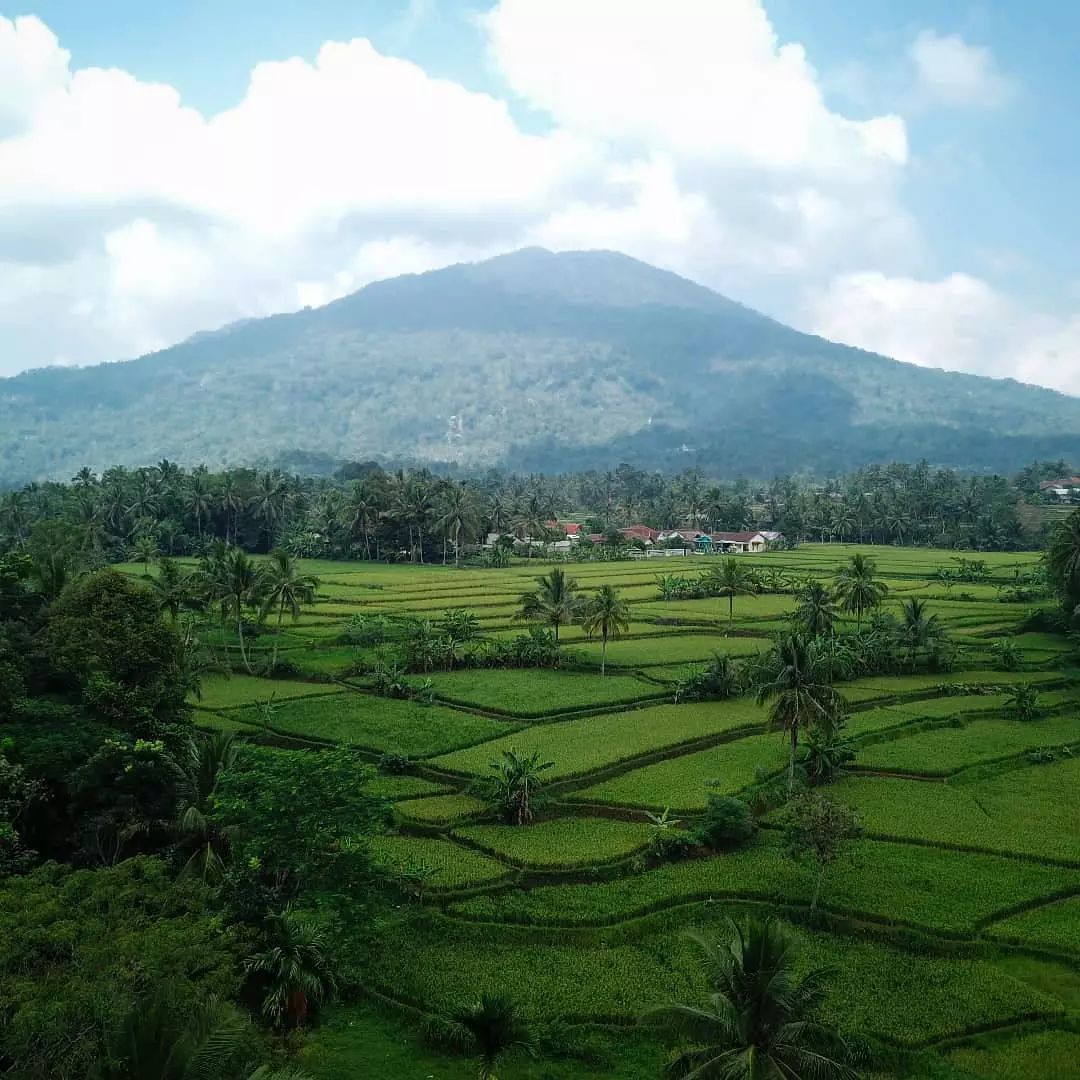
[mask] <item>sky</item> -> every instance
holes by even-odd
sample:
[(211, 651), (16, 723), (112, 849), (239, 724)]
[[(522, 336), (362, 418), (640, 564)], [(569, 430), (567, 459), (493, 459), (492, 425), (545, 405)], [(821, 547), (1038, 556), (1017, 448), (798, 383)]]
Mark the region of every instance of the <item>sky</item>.
[(1021, 4), (938, 0), (419, 0), (32, 0), (0, 0), (0, 376), (33, 367), (127, 359), (235, 320), (327, 302), (375, 280), (538, 244), (553, 249), (612, 248), (676, 271), (803, 330), (923, 365), (1015, 378), (1080, 395), (1080, 218), (1073, 207), (1080, 152), (1073, 130), (1080, 98), (1080, 6), (1064, 0)]

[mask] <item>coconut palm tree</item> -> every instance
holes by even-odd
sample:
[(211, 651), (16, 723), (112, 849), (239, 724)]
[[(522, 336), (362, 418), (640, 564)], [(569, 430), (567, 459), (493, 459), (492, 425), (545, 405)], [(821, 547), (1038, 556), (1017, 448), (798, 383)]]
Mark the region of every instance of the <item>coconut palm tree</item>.
[(236, 542), (238, 530), (238, 518), (245, 505), (245, 501), (236, 473), (229, 472), (224, 475), (217, 493), (217, 507), (224, 518), (225, 526), (225, 542)]
[(843, 714), (845, 703), (840, 694), (828, 683), (826, 675), (811, 643), (802, 635), (793, 632), (777, 644), (778, 667), (758, 686), (757, 697), (759, 704), (771, 703), (769, 718), (773, 729), (787, 731), (790, 742), (788, 781), (789, 794), (794, 791), (796, 758), (800, 732), (813, 725), (828, 733)]
[(1051, 535), (1045, 558), (1050, 582), (1062, 601), (1072, 611), (1080, 602), (1080, 511), (1074, 511), (1064, 522), (1060, 523)]
[(195, 597), (197, 590), (195, 584), (176, 561), (167, 557), (161, 557), (159, 561), (159, 572), (149, 583), (151, 589), (157, 598), (160, 610), (168, 613), (171, 621), (175, 623), (181, 609), (198, 606), (199, 601)]
[(288, 492), (283, 477), (275, 470), (261, 475), (257, 479), (254, 491), (249, 501), (248, 507), (256, 519), (260, 521), (267, 537), (268, 547), (273, 539), (275, 529), (284, 516), (288, 500)]
[(365, 558), (371, 559), (371, 533), (378, 521), (379, 511), (379, 502), (372, 486), (361, 481), (354, 484), (350, 493), (344, 512), (351, 532), (359, 531), (363, 538)]
[(260, 568), (261, 582), (261, 615), (264, 619), (269, 612), (277, 610), (276, 631), (271, 660), (271, 673), (276, 667), (282, 622), (287, 609), (294, 622), (299, 618), (302, 604), (310, 604), (314, 602), (319, 582), (317, 577), (300, 572), (297, 562), (288, 552), (281, 548), (276, 548), (271, 554), (267, 562)]
[(916, 597), (903, 602), (898, 630), (898, 643), (907, 651), (911, 670), (914, 672), (918, 650), (927, 648), (945, 637), (945, 631), (937, 614), (928, 614), (927, 601)]
[(534, 592), (521, 594), (518, 616), (521, 620), (544, 623), (554, 631), (555, 640), (558, 645), (560, 626), (578, 621), (582, 610), (582, 599), (578, 591), (578, 584), (575, 579), (567, 577), (562, 568), (553, 568), (549, 574), (536, 579), (538, 587)]
[(262, 1012), (275, 1026), (299, 1026), (305, 1022), (312, 1006), (328, 1000), (337, 990), (336, 978), (328, 961), (326, 938), (316, 923), (298, 918), (287, 908), (281, 912), (267, 917), (267, 947), (244, 962), (245, 970), (260, 981), (264, 988)]
[(618, 637), (629, 629), (631, 618), (630, 608), (613, 586), (605, 584), (591, 597), (585, 603), (582, 609), (582, 625), (585, 633), (592, 637), (599, 633), (602, 642), (601, 665), (601, 675), (606, 675), (606, 652), (609, 639)]
[(545, 522), (550, 516), (539, 497), (534, 493), (521, 503), (512, 521), (512, 527), (515, 534), (520, 540), (528, 543), (528, 558), (532, 557), (536, 539), (542, 537), (546, 531)]
[(210, 518), (213, 507), (213, 497), (208, 485), (205, 472), (196, 471), (189, 478), (186, 491), (184, 495), (184, 509), (195, 521), (198, 539), (202, 541), (204, 525)]
[[(455, 565), (460, 565), (460, 555), (462, 536), (468, 537), (474, 534), (479, 525), (480, 513), (470, 488), (463, 483), (450, 486), (444, 493), (436, 510), (439, 515), (435, 523), (435, 528), (454, 543)], [(446, 560), (444, 547), (444, 565)]]
[(503, 1058), (511, 1052), (518, 1051), (535, 1054), (534, 1038), (516, 1003), (506, 996), (493, 994), (483, 994), (477, 1003), (456, 1012), (450, 1020), (459, 1033), (458, 1040), (466, 1050), (480, 1058), (479, 1080), (497, 1080), (496, 1072)]
[(244, 643), (243, 618), (244, 610), (257, 608), (262, 600), (265, 579), (259, 570), (257, 563), (242, 550), (233, 548), (216, 553), (205, 561), (211, 594), (219, 603), (223, 625), (235, 617), (241, 659), (246, 669), (251, 671)]
[(833, 1031), (812, 1019), (823, 1001), (828, 971), (818, 968), (796, 976), (794, 942), (775, 919), (738, 925), (730, 921), (726, 940), (691, 931), (687, 936), (701, 948), (710, 992), (703, 1005), (665, 1005), (643, 1014), (642, 1022), (664, 1026), (681, 1040), (665, 1071), (665, 1076), (717, 1080), (858, 1080), (855, 1069), (863, 1055), (860, 1048), (850, 1044)]
[(805, 588), (800, 595), (793, 617), (795, 623), (809, 638), (829, 637), (834, 633), (837, 610), (835, 600), (826, 587), (819, 581), (812, 581)]
[(149, 565), (159, 556), (159, 549), (157, 541), (147, 532), (137, 537), (133, 546), (133, 553), (138, 561), (142, 562), (144, 566), (144, 575), (149, 575)]
[(866, 613), (878, 607), (888, 592), (887, 584), (876, 577), (876, 565), (874, 561), (861, 553), (853, 555), (847, 565), (839, 570), (835, 577), (835, 591), (844, 611), (856, 615), (857, 625), (861, 629), (862, 616)]
[(712, 594), (729, 598), (729, 621), (733, 621), (733, 605), (735, 596), (752, 594), (758, 591), (757, 586), (750, 572), (750, 568), (735, 557), (728, 557), (718, 565), (711, 567), (701, 582)]

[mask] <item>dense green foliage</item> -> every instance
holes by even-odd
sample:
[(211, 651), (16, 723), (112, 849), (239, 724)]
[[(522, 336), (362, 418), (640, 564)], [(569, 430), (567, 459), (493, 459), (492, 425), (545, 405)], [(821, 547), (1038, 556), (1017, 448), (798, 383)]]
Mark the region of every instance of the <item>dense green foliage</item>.
[[(35, 526), (0, 563), (0, 993), (17, 1011), (0, 1015), (0, 1070), (20, 1080), (55, 1074), (114, 1080), (172, 1075), (214, 1048), (218, 1080), (246, 1080), (261, 1061), (299, 1050), (318, 1080), (354, 1075), (475, 1074), (467, 1055), (493, 1064), (519, 1021), (538, 1057), (509, 1057), (506, 1076), (658, 1076), (662, 1054), (656, 1029), (627, 1028), (643, 1010), (667, 1001), (705, 1002), (709, 987), (681, 930), (697, 925), (711, 935), (729, 916), (787, 919), (797, 982), (808, 969), (829, 969), (811, 1021), (877, 1044), (874, 1080), (893, 1071), (939, 1080), (958, 1067), (933, 1041), (999, 1039), (1035, 1080), (1013, 1025), (1061, 1025), (1076, 1008), (1077, 915), (1075, 649), (1054, 606), (1038, 607), (1036, 556), (807, 545), (737, 558), (746, 593), (728, 595), (722, 559), (679, 557), (679, 573), (658, 582), (654, 561), (587, 557), (562, 579), (559, 622), (523, 630), (514, 600), (552, 569), (524, 544), (499, 564), (450, 567), (471, 507), (459, 503), (448, 525), (446, 567), (296, 559), (280, 546), (290, 529), (271, 501), (256, 513), (254, 548), (274, 547), (274, 558), (209, 541), (201, 559), (157, 559), (148, 543), (136, 562), (102, 572), (65, 531)], [(394, 1036), (356, 999), (369, 989), (416, 1008), (409, 1025), (437, 1050)], [(430, 559), (435, 509), (405, 515), (404, 551)], [(605, 619), (613, 664), (621, 651), (633, 663), (600, 676)], [(860, 579), (877, 601), (858, 609), (847, 591)], [(791, 796), (787, 773), (793, 718), (799, 731)], [(664, 600), (673, 576), (692, 584)], [(620, 1041), (592, 1024), (620, 1023)], [(852, 841), (850, 806), (865, 829)], [(949, 775), (943, 783), (892, 774)], [(101, 967), (100, 996), (86, 972)]]

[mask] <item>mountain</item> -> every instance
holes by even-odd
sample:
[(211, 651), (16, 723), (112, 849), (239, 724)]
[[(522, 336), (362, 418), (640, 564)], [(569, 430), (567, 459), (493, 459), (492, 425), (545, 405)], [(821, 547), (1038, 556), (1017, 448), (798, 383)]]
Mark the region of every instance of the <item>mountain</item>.
[(135, 360), (83, 368), (43, 369), (0, 380), (0, 478), (68, 477), (82, 465), (144, 464), (165, 457), (185, 463), (240, 464), (296, 452), (345, 458), (444, 461), (550, 471), (612, 466), (621, 461), (669, 471), (697, 464), (715, 474), (835, 471), (875, 461), (928, 459), (935, 464), (978, 470), (1010, 470), (1037, 458), (1080, 459), (1080, 399), (1024, 384), (921, 368), (803, 334), (683, 278), (617, 253), (524, 250), (485, 261), (381, 281), (321, 308), (243, 321)]

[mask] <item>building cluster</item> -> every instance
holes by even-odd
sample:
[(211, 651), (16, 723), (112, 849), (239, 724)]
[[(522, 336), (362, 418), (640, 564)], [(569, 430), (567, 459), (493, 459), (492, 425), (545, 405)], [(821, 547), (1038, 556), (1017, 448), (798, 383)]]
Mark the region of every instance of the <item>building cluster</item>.
[[(623, 537), (648, 556), (677, 555), (692, 553), (701, 554), (731, 554), (760, 552), (784, 540), (779, 532), (764, 530), (733, 532), (707, 532), (692, 528), (659, 530), (643, 524), (635, 524), (619, 530)], [(606, 538), (602, 533), (583, 534), (580, 523), (553, 521), (544, 523), (552, 533), (562, 533), (562, 539), (554, 542), (556, 550), (568, 548), (584, 539), (596, 544), (603, 543)]]

